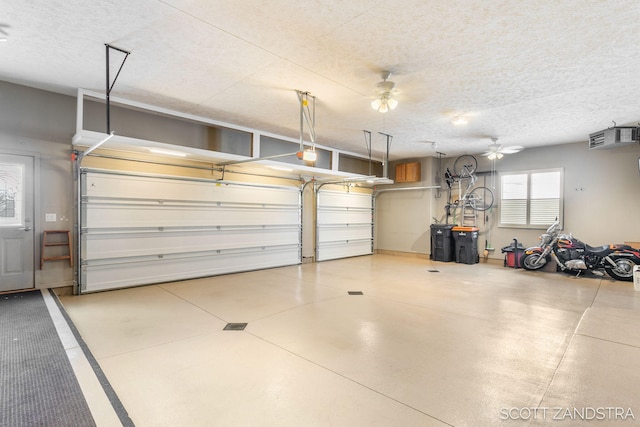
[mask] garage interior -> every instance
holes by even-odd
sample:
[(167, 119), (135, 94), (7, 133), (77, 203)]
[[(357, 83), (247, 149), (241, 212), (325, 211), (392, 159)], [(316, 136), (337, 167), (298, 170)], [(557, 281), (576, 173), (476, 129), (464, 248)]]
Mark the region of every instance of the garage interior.
[[(544, 2), (531, 7), (500, 2), (442, 4), (408, 1), (394, 3), (276, 2), (272, 4), (189, 1), (21, 2), (10, 0), (0, 11), (0, 154), (1, 297), (6, 305), (23, 292), (41, 294), (79, 387), (94, 425), (427, 425), (442, 426), (547, 425), (561, 420), (570, 425), (606, 420), (608, 425), (636, 425), (640, 377), (633, 365), (640, 355), (640, 286), (605, 275), (557, 272), (554, 262), (535, 272), (507, 266), (504, 250), (516, 240), (526, 247), (538, 245), (538, 238), (557, 217), (564, 231), (591, 245), (624, 243), (640, 249), (640, 145), (637, 106), (640, 87), (634, 72), (640, 60), (634, 24), (640, 16), (640, 6), (630, 1), (596, 4)], [(435, 254), (433, 229), (451, 223), (474, 228), (477, 237), (468, 253), (453, 242), (448, 260)], [(5, 374), (2, 388), (16, 392), (2, 398), (2, 425), (19, 425), (21, 402), (36, 391)], [(4, 349), (16, 348), (29, 337), (3, 309), (1, 336)], [(467, 209), (465, 186), (486, 188), (494, 201), (481, 209)], [(520, 206), (508, 192), (516, 177), (526, 177), (529, 189)], [(555, 180), (536, 196), (535, 178), (552, 174)], [(470, 176), (455, 163), (465, 155), (477, 162)], [(29, 371), (6, 352), (2, 364)], [(66, 423), (52, 414), (44, 423)]]

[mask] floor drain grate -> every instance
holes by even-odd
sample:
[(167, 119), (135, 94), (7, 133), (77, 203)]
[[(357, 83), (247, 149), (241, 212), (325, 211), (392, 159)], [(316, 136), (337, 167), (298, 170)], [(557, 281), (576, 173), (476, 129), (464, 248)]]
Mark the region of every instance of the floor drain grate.
[(247, 325), (247, 323), (229, 323), (222, 329), (224, 330), (241, 331), (245, 329)]
[(348, 295), (363, 295), (363, 292), (361, 291), (348, 291)]
[(429, 270), (427, 271), (429, 272), (433, 272), (431, 273), (438, 272), (440, 271), (435, 269), (431, 269)]

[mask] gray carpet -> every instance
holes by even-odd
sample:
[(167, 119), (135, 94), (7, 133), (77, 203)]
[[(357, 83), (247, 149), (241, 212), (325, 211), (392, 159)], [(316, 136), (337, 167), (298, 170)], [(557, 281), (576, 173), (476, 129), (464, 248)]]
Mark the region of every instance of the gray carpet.
[(0, 426), (7, 427), (36, 426), (96, 426), (46, 307), (40, 291), (32, 291), (16, 294), (0, 295)]

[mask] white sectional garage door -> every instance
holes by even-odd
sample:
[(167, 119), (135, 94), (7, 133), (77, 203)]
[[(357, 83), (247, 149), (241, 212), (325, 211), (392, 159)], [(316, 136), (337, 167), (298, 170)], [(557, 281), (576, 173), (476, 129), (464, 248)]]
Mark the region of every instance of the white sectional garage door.
[(371, 194), (351, 192), (341, 192), (325, 190), (319, 190), (317, 197), (317, 231), (316, 236), (317, 260), (321, 261), (363, 255), (369, 255), (373, 253), (373, 198)]
[(301, 263), (301, 200), (299, 187), (261, 185), (100, 170), (82, 169), (81, 176), (80, 291), (88, 292), (296, 264)]

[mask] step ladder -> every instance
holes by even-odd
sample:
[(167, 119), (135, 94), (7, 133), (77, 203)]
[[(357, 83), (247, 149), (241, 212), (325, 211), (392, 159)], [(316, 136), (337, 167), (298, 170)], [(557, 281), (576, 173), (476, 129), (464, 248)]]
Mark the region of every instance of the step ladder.
[[(71, 267), (73, 265), (72, 239), (70, 230), (44, 230), (42, 237), (40, 268), (42, 270), (46, 261), (52, 261), (68, 259)], [(62, 255), (46, 256), (46, 249), (50, 247), (55, 247), (58, 246), (67, 246), (67, 255)], [(51, 240), (51, 236), (55, 235), (63, 235), (63, 238), (59, 238)]]
[(462, 208), (462, 225), (465, 226), (473, 226), (473, 227), (477, 226), (477, 214), (476, 210), (472, 208), (470, 204), (464, 201)]

